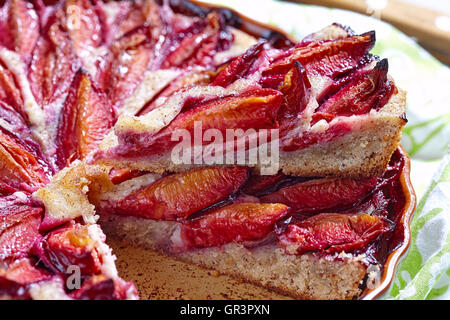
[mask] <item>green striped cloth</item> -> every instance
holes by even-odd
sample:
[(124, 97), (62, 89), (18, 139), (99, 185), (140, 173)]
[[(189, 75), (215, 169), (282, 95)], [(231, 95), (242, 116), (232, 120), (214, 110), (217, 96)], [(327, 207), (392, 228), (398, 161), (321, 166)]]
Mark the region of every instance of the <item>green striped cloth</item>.
[(411, 178), (418, 197), (418, 205), (412, 221), (412, 240), (410, 249), (400, 262), (392, 285), (382, 298), (387, 299), (450, 299), (450, 155), (450, 70), (430, 55), (412, 40), (390, 25), (376, 19), (377, 13), (373, 10), (369, 10), (370, 17), (342, 10), (267, 0), (215, 0), (210, 2), (230, 7), (254, 19), (277, 26), (299, 39), (334, 22), (349, 25), (359, 34), (371, 30), (376, 30), (377, 40), (373, 53), (389, 59), (390, 71), (399, 86), (408, 91), (407, 113), (408, 123), (404, 130), (402, 143), (411, 156)]

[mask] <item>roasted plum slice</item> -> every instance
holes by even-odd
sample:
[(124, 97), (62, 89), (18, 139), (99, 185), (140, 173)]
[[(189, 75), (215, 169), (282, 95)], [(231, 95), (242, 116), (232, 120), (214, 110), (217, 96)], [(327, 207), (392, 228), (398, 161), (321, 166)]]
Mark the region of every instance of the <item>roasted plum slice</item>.
[(75, 74), (81, 65), (79, 60), (74, 51), (70, 38), (63, 28), (55, 12), (48, 20), (47, 25), (43, 27), (41, 35), (33, 52), (31, 62), (28, 73), (28, 78), (32, 92), (38, 104), (45, 107), (62, 98), (69, 88)]
[(224, 167), (207, 167), (195, 169), (186, 172), (169, 175), (158, 180), (133, 192), (121, 199), (113, 201), (104, 201), (100, 206), (100, 210), (110, 213), (139, 216), (151, 219), (160, 220), (184, 220), (192, 214), (226, 198), (232, 194), (236, 193), (246, 180), (247, 181), (249, 169), (245, 167), (234, 166)]
[(70, 37), (75, 51), (79, 57), (83, 58), (90, 54), (94, 48), (96, 48), (102, 43), (102, 31), (100, 19), (94, 6), (90, 0), (65, 0), (65, 6), (66, 24), (68, 33)]
[(0, 181), (0, 208), (9, 208), (13, 206), (19, 206), (24, 205), (33, 207), (39, 205), (36, 200), (34, 200), (31, 193), (25, 192), (11, 187)]
[[(140, 9), (134, 8), (129, 13), (135, 15), (131, 22), (135, 26), (111, 44), (110, 51), (98, 79), (107, 93), (115, 107), (120, 108), (124, 100), (132, 94), (143, 79), (146, 70), (153, 71), (162, 69), (179, 68), (185, 69), (191, 66), (211, 67), (213, 60), (213, 54), (228, 47), (231, 36), (224, 23), (223, 18), (218, 12), (212, 12), (205, 17), (188, 17), (175, 14), (164, 4), (160, 7), (152, 1), (148, 1)], [(134, 10), (140, 10), (142, 17), (138, 12)]]
[[(146, 20), (142, 9), (136, 1), (130, 2), (119, 1), (112, 4), (101, 1), (97, 1), (95, 9), (96, 9), (98, 18), (101, 25), (103, 42), (109, 46), (113, 41), (118, 39), (128, 32), (145, 23)], [(115, 14), (111, 14), (111, 6), (114, 6)]]
[(281, 137), (283, 151), (294, 151), (319, 142), (325, 142), (330, 141), (344, 135), (353, 130), (353, 126), (350, 122), (342, 121), (331, 121), (339, 116), (346, 117), (353, 115), (362, 115), (367, 114), (372, 110), (377, 111), (387, 103), (396, 89), (394, 83), (387, 77), (388, 67), (387, 59), (383, 59), (377, 63), (373, 69), (365, 70), (367, 69), (359, 70), (353, 73), (353, 78), (338, 91), (324, 102), (315, 112), (312, 116), (310, 125), (313, 126), (320, 121), (324, 121), (331, 124), (326, 130), (321, 132), (316, 132), (313, 130), (307, 131), (300, 135), (285, 135)]
[(226, 63), (218, 68), (217, 73), (214, 78), (213, 85), (217, 85), (225, 87), (240, 79), (245, 79), (259, 82), (261, 86), (265, 88), (278, 89), (283, 81), (286, 74), (287, 73), (281, 74), (274, 73), (261, 76), (267, 68), (270, 68), (271, 64), (278, 59), (288, 56), (290, 52), (289, 50), (285, 51), (277, 49), (271, 46), (270, 41), (260, 41), (249, 48), (241, 55), (230, 60)]
[[(377, 110), (386, 104), (393, 92), (394, 88), (394, 84), (387, 78), (388, 68), (388, 64), (387, 59), (382, 59), (373, 69), (358, 72), (353, 76), (353, 80), (328, 99), (318, 108), (313, 116), (313, 124), (325, 115), (331, 115), (333, 118), (337, 116), (346, 116), (366, 114), (372, 110)], [(329, 120), (329, 116), (324, 117)]]
[(280, 126), (280, 135), (282, 136), (298, 122), (298, 119), (306, 107), (309, 101), (311, 95), (310, 91), (311, 85), (305, 70), (299, 62), (295, 62), (292, 68), (286, 75), (282, 84), (279, 89), (284, 94), (284, 100), (279, 110), (277, 119)]
[(308, 45), (293, 48), (289, 55), (276, 60), (266, 69), (262, 73), (261, 83), (264, 83), (266, 78), (270, 79), (278, 75), (282, 77), (291, 69), (294, 63), (298, 61), (306, 69), (308, 76), (312, 77), (317, 76), (333, 79), (354, 69), (364, 63), (369, 51), (373, 46), (375, 42), (375, 32), (369, 32), (361, 35), (357, 35), (342, 39), (314, 42)]
[(137, 292), (131, 282), (126, 282), (120, 279), (116, 279), (108, 278), (102, 275), (95, 275), (84, 281), (80, 289), (75, 291), (70, 294), (71, 297), (77, 300), (123, 300), (128, 298), (131, 292), (137, 297)]
[(42, 208), (36, 208), (23, 205), (13, 205), (0, 209), (0, 261), (2, 261), (24, 257), (27, 255), (35, 243), (41, 239), (41, 235), (39, 233), (39, 228), (42, 218)]
[(171, 44), (175, 49), (170, 51), (164, 60), (161, 64), (161, 68), (179, 67), (182, 68), (192, 65), (203, 66), (210, 66), (213, 61), (213, 54), (229, 46), (230, 33), (226, 29), (221, 15), (217, 12), (211, 12), (205, 18), (193, 23), (187, 30), (183, 30), (174, 35), (179, 39), (172, 39)]
[(282, 203), (290, 207), (293, 213), (317, 212), (337, 208), (343, 208), (351, 206), (364, 198), (370, 190), (374, 188), (377, 182), (377, 178), (354, 179), (346, 178), (325, 178), (321, 179), (316, 179), (303, 182), (282, 188), (270, 194), (261, 197), (261, 202), (276, 203)]
[(175, 3), (162, 2), (162, 7), (164, 11), (171, 11), (165, 17), (169, 22), (168, 30), (170, 30), (168, 37), (167, 45), (163, 50), (165, 56), (162, 67), (181, 67), (196, 66), (212, 67), (214, 63), (213, 57), (216, 53), (227, 49), (231, 46), (233, 39), (232, 35), (227, 24), (227, 19), (221, 10), (213, 10), (197, 15), (198, 11), (192, 15), (186, 15), (184, 10), (178, 12)]
[(0, 45), (19, 54), (24, 62), (28, 63), (35, 45), (39, 36), (39, 18), (31, 3), (29, 1), (17, 0), (7, 0), (0, 12)]
[[(27, 125), (24, 117), (20, 114), (12, 107), (6, 103), (0, 100), (0, 118), (6, 123), (7, 123), (10, 128), (19, 135), (26, 137), (31, 137), (31, 132)], [(6, 125), (2, 125), (3, 128)]]
[[(31, 153), (32, 153), (40, 160), (42, 165), (47, 168), (49, 174), (53, 172), (53, 168), (44, 164), (44, 158), (47, 158), (42, 154), (40, 145), (36, 141), (36, 137), (33, 133), (29, 127), (27, 123), (26, 117), (24, 117), (12, 107), (0, 100), (0, 117), (2, 120), (0, 127), (3, 128), (4, 132), (14, 137), (15, 141), (19, 144), (23, 146), (28, 146)], [(47, 159), (45, 162), (48, 163)], [(0, 177), (0, 181), (2, 180)]]
[(149, 27), (143, 25), (129, 32), (119, 39), (113, 42), (102, 66), (97, 76), (97, 80), (110, 99), (114, 107), (118, 109), (122, 106), (124, 100), (134, 92), (142, 80), (151, 60), (153, 47), (155, 44), (150, 32)]
[(43, 159), (37, 146), (23, 141), (17, 136), (0, 126), (0, 159), (1, 163), (0, 170), (1, 175), (0, 180), (12, 187), (21, 190), (32, 192), (49, 182), (49, 176), (50, 172), (48, 167)]
[(30, 297), (29, 292), (28, 294), (29, 285), (35, 283), (48, 280), (55, 277), (45, 270), (36, 268), (31, 260), (27, 258), (22, 258), (15, 261), (8, 266), (6, 270), (0, 269), (0, 298), (15, 299), (29, 299)]
[(76, 159), (84, 159), (89, 153), (97, 148), (98, 144), (104, 137), (113, 125), (115, 120), (115, 113), (107, 97), (92, 81), (89, 75), (80, 69), (75, 76), (60, 116), (56, 141), (58, 147), (56, 154), (58, 167), (61, 169), (68, 165)]
[(9, 267), (5, 270), (0, 269), (0, 277), (3, 277), (21, 284), (23, 285), (37, 282), (51, 278), (51, 274), (46, 270), (34, 267), (37, 264), (28, 258), (21, 258), (23, 259), (18, 259), (12, 263), (7, 266)]
[(17, 191), (17, 189), (13, 187), (12, 187), (5, 183), (1, 181), (0, 182), (0, 195), (5, 196), (5, 195), (9, 195)]
[[(167, 126), (157, 133), (153, 135), (142, 134), (131, 131), (126, 131), (118, 133), (119, 139), (119, 144), (123, 138), (125, 143), (108, 152), (116, 153), (118, 156), (137, 157), (148, 155), (169, 152), (178, 142), (172, 139), (172, 134), (178, 130), (183, 130), (189, 132), (192, 137), (197, 124), (201, 124), (202, 136), (206, 130), (211, 129), (219, 130), (225, 136), (227, 129), (240, 129), (244, 130), (251, 129), (257, 130), (262, 129), (270, 129), (277, 128), (278, 124), (276, 120), (276, 115), (282, 101), (282, 95), (277, 90), (256, 88), (250, 89), (238, 95), (234, 95), (218, 99), (210, 99), (203, 103), (195, 103), (192, 108), (181, 113)], [(105, 155), (99, 154), (100, 158)]]
[(21, 91), (17, 84), (13, 73), (9, 70), (0, 62), (0, 101), (6, 104), (11, 107), (24, 119), (26, 119), (26, 114), (24, 110), (24, 103)]
[[(97, 80), (108, 95), (115, 107), (120, 111), (126, 99), (133, 95), (148, 73), (161, 69), (161, 65), (169, 52), (176, 50), (176, 44), (171, 45), (170, 38), (177, 33), (172, 24), (173, 15), (168, 8), (162, 8), (153, 1), (148, 0), (143, 3), (133, 3), (125, 16), (119, 14), (118, 25), (111, 28), (117, 30), (116, 34), (112, 35), (113, 41), (109, 44), (109, 40), (105, 39), (109, 45), (109, 51), (100, 65)], [(190, 26), (190, 20), (185, 23)]]
[(174, 251), (180, 251), (187, 250), (191, 248), (195, 248), (219, 246), (231, 242), (238, 242), (258, 240), (264, 237), (272, 231), (275, 223), (287, 215), (288, 211), (288, 207), (282, 204), (272, 204), (248, 203), (243, 202), (234, 204), (220, 208), (197, 219), (180, 225), (179, 230), (171, 238)]
[(366, 214), (352, 215), (329, 213), (322, 213), (288, 226), (287, 230), (278, 236), (279, 243), (286, 251), (289, 254), (299, 255), (311, 251), (316, 251), (328, 253), (343, 252), (349, 252), (364, 248), (379, 236), (384, 233), (390, 230), (391, 226), (390, 222), (384, 218), (379, 216), (373, 216)]
[(138, 170), (120, 169), (113, 168), (109, 173), (109, 179), (110, 179), (112, 183), (116, 185), (120, 183), (131, 179), (137, 177), (144, 175), (146, 172)]
[(225, 67), (219, 72), (212, 83), (212, 85), (216, 85), (226, 87), (235, 81), (241, 78), (246, 78), (250, 70), (257, 60), (260, 55), (263, 51), (266, 44), (266, 42), (259, 42), (251, 47), (242, 55), (234, 59)]
[(71, 221), (65, 226), (52, 231), (45, 235), (43, 239), (33, 250), (47, 268), (58, 274), (65, 274), (69, 272), (68, 267), (75, 265), (79, 267), (81, 276), (86, 276), (101, 273), (102, 262), (102, 258), (98, 250), (98, 245), (92, 237), (90, 233), (90, 226), (72, 222)]

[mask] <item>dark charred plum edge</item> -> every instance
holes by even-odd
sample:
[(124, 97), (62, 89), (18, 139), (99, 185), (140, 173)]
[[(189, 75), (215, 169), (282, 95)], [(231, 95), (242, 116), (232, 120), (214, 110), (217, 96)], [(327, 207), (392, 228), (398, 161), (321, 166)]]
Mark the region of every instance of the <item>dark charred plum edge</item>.
[[(209, 12), (214, 11), (218, 12), (228, 26), (230, 26), (245, 32), (257, 38), (268, 40), (271, 45), (276, 48), (281, 49), (290, 48), (296, 44), (282, 32), (277, 30), (266, 28), (268, 27), (255, 21), (242, 16), (237, 12), (231, 9), (205, 5), (206, 6), (183, 0), (170, 0), (169, 5), (174, 12), (190, 16), (195, 16), (206, 17)], [(155, 2), (161, 5), (164, 1), (158, 0)]]

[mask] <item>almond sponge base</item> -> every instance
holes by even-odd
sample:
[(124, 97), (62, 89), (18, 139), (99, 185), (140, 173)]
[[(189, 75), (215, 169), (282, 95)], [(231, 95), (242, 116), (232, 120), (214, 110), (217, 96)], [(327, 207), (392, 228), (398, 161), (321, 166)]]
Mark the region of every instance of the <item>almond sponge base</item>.
[(362, 294), (361, 288), (367, 273), (367, 266), (364, 262), (364, 255), (355, 256), (348, 254), (318, 256), (311, 254), (305, 254), (297, 256), (286, 254), (284, 250), (275, 244), (263, 245), (250, 249), (246, 248), (242, 244), (232, 243), (220, 247), (198, 249), (182, 253), (172, 253), (168, 247), (171, 234), (175, 231), (177, 223), (144, 219), (132, 217), (110, 216), (101, 218), (100, 222), (106, 234), (128, 244), (154, 250), (182, 261), (215, 271), (287, 296), (298, 299), (354, 299)]

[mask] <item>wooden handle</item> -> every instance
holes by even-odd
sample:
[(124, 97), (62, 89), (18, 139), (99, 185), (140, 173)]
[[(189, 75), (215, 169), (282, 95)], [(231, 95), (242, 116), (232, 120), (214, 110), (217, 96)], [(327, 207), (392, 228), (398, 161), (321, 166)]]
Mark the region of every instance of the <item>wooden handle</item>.
[(355, 11), (360, 13), (377, 17), (393, 25), (408, 35), (417, 39), (419, 43), (423, 46), (438, 58), (449, 64), (450, 64), (450, 31), (439, 28), (436, 21), (450, 21), (450, 15), (397, 0), (386, 0), (386, 6), (379, 10), (375, 11), (368, 5), (368, 1), (362, 0), (293, 0), (296, 2), (338, 8)]

